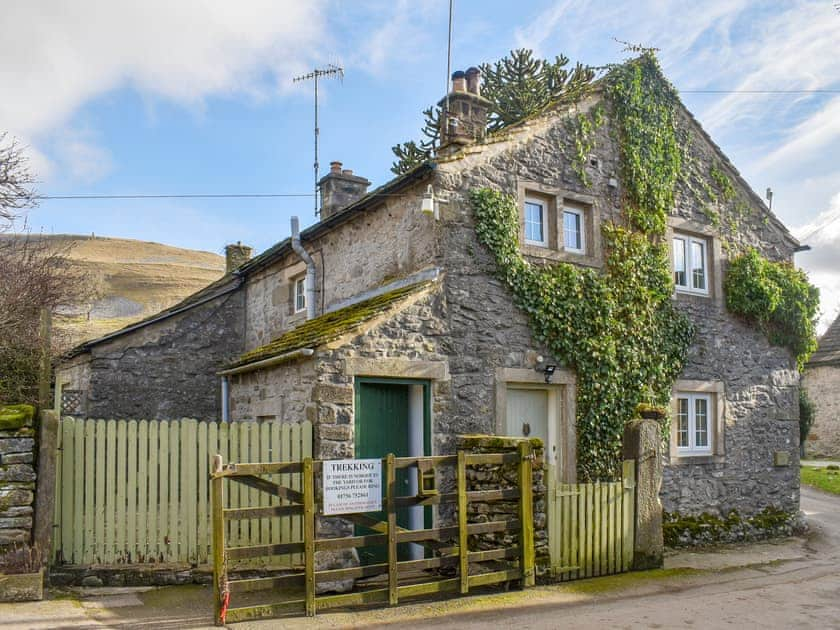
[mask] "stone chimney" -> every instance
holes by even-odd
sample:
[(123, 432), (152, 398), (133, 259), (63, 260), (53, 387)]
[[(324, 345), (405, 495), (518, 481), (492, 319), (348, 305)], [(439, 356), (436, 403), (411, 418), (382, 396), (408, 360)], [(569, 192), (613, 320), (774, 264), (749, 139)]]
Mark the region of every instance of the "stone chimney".
[(444, 111), (439, 154), (446, 155), (453, 153), (463, 146), (483, 140), (486, 132), (487, 117), (490, 101), (480, 95), (480, 70), (474, 66), (465, 71), (457, 71), (452, 74), (452, 87), (449, 95), (439, 102), (438, 106)]
[(238, 268), (246, 262), (252, 257), (253, 251), (251, 247), (241, 244), (241, 242), (237, 242), (236, 244), (230, 244), (225, 246), (226, 269), (226, 273), (230, 273)]
[(318, 183), (321, 199), (320, 219), (325, 220), (343, 208), (349, 205), (362, 197), (367, 193), (367, 189), (371, 182), (364, 178), (353, 174), (351, 169), (342, 169), (342, 163), (334, 160), (330, 165), (330, 171)]

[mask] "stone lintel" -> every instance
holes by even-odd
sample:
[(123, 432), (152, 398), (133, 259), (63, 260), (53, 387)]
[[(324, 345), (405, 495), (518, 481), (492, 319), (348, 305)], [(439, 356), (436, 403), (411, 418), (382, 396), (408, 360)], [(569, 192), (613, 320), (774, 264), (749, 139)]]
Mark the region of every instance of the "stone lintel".
[(448, 363), (444, 361), (427, 361), (398, 358), (370, 358), (353, 357), (345, 359), (345, 373), (350, 376), (369, 376), (380, 377), (425, 379), (441, 381), (446, 381), (450, 379)]

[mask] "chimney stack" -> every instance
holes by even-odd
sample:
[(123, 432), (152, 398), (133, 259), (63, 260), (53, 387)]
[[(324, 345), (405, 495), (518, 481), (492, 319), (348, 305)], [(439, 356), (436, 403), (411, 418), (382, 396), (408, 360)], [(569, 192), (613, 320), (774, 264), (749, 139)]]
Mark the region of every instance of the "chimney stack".
[(457, 71), (452, 74), (452, 85), (450, 93), (437, 104), (445, 111), (441, 127), (441, 142), (438, 153), (445, 156), (454, 153), (463, 146), (483, 140), (486, 132), (487, 118), (490, 102), (480, 94), (480, 70), (474, 66), (464, 71)]
[(321, 199), (320, 219), (324, 220), (362, 197), (367, 193), (367, 189), (371, 182), (364, 178), (354, 175), (352, 169), (342, 169), (342, 163), (334, 160), (330, 165), (330, 170), (318, 183)]
[(226, 273), (230, 273), (237, 269), (251, 258), (254, 250), (249, 246), (243, 245), (239, 241), (235, 244), (230, 244), (225, 246), (226, 269)]

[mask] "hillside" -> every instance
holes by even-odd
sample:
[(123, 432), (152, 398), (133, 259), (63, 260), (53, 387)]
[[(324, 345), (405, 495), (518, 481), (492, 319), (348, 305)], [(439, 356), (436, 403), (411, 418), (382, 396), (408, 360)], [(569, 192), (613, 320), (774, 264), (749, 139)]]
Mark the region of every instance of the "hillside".
[(92, 297), (83, 302), (66, 306), (55, 322), (56, 328), (68, 334), (64, 344), (72, 345), (109, 333), (155, 313), (174, 304), (222, 276), (225, 265), (224, 257), (213, 253), (179, 248), (152, 242), (94, 236), (61, 235), (33, 236), (33, 238), (48, 240), (52, 245), (65, 251), (73, 266), (82, 272), (90, 284)]

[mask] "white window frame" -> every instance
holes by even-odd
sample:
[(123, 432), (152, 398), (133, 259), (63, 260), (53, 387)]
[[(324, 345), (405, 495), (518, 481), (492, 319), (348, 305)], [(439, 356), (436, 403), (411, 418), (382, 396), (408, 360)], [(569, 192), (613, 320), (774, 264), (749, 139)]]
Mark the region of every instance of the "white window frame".
[(294, 313), (299, 313), (305, 311), (307, 307), (306, 300), (306, 278), (305, 277), (298, 278), (294, 280), (294, 289), (293, 293), (294, 307)]
[[(586, 231), (585, 216), (585, 212), (581, 209), (569, 207), (563, 207), (562, 226), (562, 235), (563, 249), (569, 253), (585, 254), (586, 248), (586, 239), (585, 235)], [(580, 248), (573, 248), (566, 245), (566, 238), (565, 217), (566, 213), (576, 215), (578, 218), (578, 223), (580, 242)]]
[[(675, 252), (675, 241), (682, 241), (684, 244), (685, 277), (686, 281), (686, 285), (678, 284), (674, 277), (675, 291), (683, 293), (690, 293), (700, 295), (709, 295), (710, 278), (709, 273), (709, 253), (710, 249), (708, 240), (703, 238), (699, 238), (680, 233), (675, 232), (672, 237), (671, 242), (671, 254), (673, 273), (676, 277)], [(693, 244), (697, 244), (701, 246), (703, 253), (703, 275), (705, 282), (705, 287), (701, 289), (693, 287), (692, 269), (693, 267)]]
[[(549, 204), (544, 200), (531, 197), (525, 197), (523, 208), (523, 223), (525, 239), (525, 244), (543, 247), (549, 247)], [(533, 240), (527, 238), (527, 228), (528, 224), (527, 207), (528, 204), (539, 205), (542, 209), (542, 232), (543, 240), (539, 241)]]
[[(675, 426), (674, 437), (677, 456), (708, 456), (714, 454), (716, 420), (715, 399), (711, 394), (679, 391), (675, 395), (675, 411), (674, 418)], [(707, 445), (698, 447), (696, 443), (697, 426), (696, 421), (696, 400), (706, 400), (706, 419)], [(688, 401), (688, 432), (689, 442), (688, 446), (679, 446), (678, 442), (679, 430), (679, 399), (684, 399)]]

